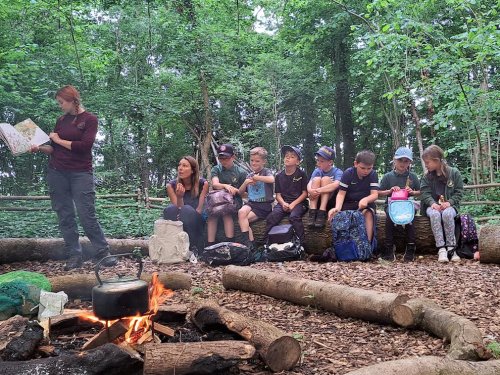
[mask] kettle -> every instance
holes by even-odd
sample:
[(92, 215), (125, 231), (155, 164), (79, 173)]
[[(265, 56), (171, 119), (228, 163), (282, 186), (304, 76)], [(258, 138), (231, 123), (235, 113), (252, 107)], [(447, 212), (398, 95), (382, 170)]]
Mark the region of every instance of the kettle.
[(142, 259), (138, 257), (139, 269), (136, 277), (118, 274), (118, 277), (102, 280), (99, 275), (100, 266), (104, 259), (114, 257), (131, 256), (131, 254), (119, 254), (105, 257), (98, 262), (95, 267), (95, 274), (99, 285), (94, 286), (92, 290), (92, 295), (93, 311), (95, 316), (103, 320), (112, 320), (130, 316), (143, 315), (149, 311), (149, 292), (148, 283), (140, 279), (143, 267)]

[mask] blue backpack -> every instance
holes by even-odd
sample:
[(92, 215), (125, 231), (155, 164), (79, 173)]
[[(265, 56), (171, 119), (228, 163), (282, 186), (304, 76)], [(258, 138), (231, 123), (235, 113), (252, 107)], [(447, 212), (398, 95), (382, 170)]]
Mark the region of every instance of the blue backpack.
[(333, 219), (331, 225), (332, 229), (333, 247), (338, 261), (353, 261), (360, 260), (362, 261), (370, 259), (376, 242), (375, 239), (371, 244), (368, 240), (365, 225), (364, 215), (360, 211), (354, 210), (340, 211)]
[(390, 218), (394, 224), (399, 225), (404, 225), (412, 223), (415, 214), (415, 210), (413, 200), (393, 200), (389, 202), (388, 209), (388, 213)]

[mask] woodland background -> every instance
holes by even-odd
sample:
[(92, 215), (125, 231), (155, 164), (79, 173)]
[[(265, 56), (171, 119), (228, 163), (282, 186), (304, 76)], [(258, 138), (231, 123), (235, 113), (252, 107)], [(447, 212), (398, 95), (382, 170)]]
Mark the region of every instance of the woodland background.
[[(85, 107), (99, 116), (100, 130), (94, 150), (98, 192), (131, 192), (140, 187), (149, 189), (151, 195), (165, 196), (164, 183), (175, 176), (178, 160), (187, 153), (199, 158), (205, 177), (214, 161), (211, 142), (231, 142), (237, 147), (241, 159), (248, 160), (248, 149), (258, 145), (270, 150), (270, 167), (278, 170), (281, 162), (278, 150), (284, 144), (301, 145), (306, 157), (302, 165), (309, 174), (314, 169), (314, 152), (322, 143), (337, 148), (336, 164), (343, 168), (351, 166), (356, 152), (367, 147), (376, 153), (379, 176), (390, 170), (393, 151), (403, 144), (414, 149), (416, 173), (423, 174), (419, 156), (424, 148), (434, 142), (446, 150), (448, 162), (461, 170), (468, 185), (500, 181), (500, 30), (499, 3), (495, 0), (375, 0), (371, 1), (303, 0), (199, 0), (143, 1), (0, 0), (0, 121), (14, 124), (29, 117), (49, 133), (60, 113), (53, 94), (61, 85), (72, 84), (80, 89)], [(38, 154), (15, 157), (0, 143), (0, 195), (46, 195), (45, 172), (47, 157)], [(470, 212), (498, 216), (500, 205), (467, 207)], [(495, 199), (499, 188), (472, 192), (477, 200)]]

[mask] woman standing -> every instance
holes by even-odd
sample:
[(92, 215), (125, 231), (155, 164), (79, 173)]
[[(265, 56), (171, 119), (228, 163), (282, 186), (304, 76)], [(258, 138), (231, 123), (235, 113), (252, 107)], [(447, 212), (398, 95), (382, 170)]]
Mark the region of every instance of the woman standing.
[[(92, 148), (97, 132), (98, 121), (95, 115), (85, 110), (81, 103), (80, 95), (75, 87), (68, 85), (57, 90), (55, 97), (63, 114), (57, 121), (54, 130), (49, 135), (52, 144), (32, 147), (33, 152), (40, 151), (50, 156), (47, 177), (52, 206), (58, 217), (59, 227), (65, 243), (65, 248), (69, 257), (64, 270), (69, 270), (80, 267), (82, 263), (82, 250), (79, 240), (79, 234), (76, 219), (75, 208), (84, 231), (94, 248), (94, 260), (98, 261), (109, 254), (109, 247), (95, 213), (95, 196), (94, 179), (92, 165)], [(116, 264), (116, 258), (108, 258), (102, 264), (107, 267)]]
[(179, 161), (177, 179), (171, 181), (166, 185), (167, 193), (171, 203), (164, 211), (163, 215), (165, 220), (180, 220), (183, 224), (184, 231), (188, 234), (191, 248), (195, 246), (194, 252), (203, 248), (203, 222), (202, 213), (203, 207), (208, 190), (208, 182), (199, 176), (199, 166), (197, 161), (191, 156), (185, 156)]

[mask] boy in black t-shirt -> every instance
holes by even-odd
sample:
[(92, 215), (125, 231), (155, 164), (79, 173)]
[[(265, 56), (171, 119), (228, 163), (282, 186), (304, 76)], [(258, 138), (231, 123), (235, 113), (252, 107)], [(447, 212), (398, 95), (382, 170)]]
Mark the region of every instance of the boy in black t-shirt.
[(278, 203), (270, 214), (266, 217), (266, 237), (273, 226), (278, 225), (285, 216), (289, 215), (289, 220), (297, 236), (302, 243), (304, 239), (304, 229), (302, 217), (306, 211), (304, 203), (307, 196), (307, 176), (299, 167), (302, 155), (299, 149), (293, 146), (286, 145), (281, 148), (281, 152), (284, 158), (284, 169), (275, 176), (275, 187), (276, 199)]
[(379, 186), (377, 173), (373, 169), (375, 161), (375, 156), (373, 152), (366, 150), (357, 153), (353, 167), (349, 168), (344, 172), (340, 182), (339, 191), (337, 195), (335, 207), (328, 212), (328, 220), (331, 221), (338, 212), (346, 210), (360, 210), (364, 214), (366, 231), (368, 239), (371, 243), (373, 237), (375, 206), (375, 202), (378, 197)]

